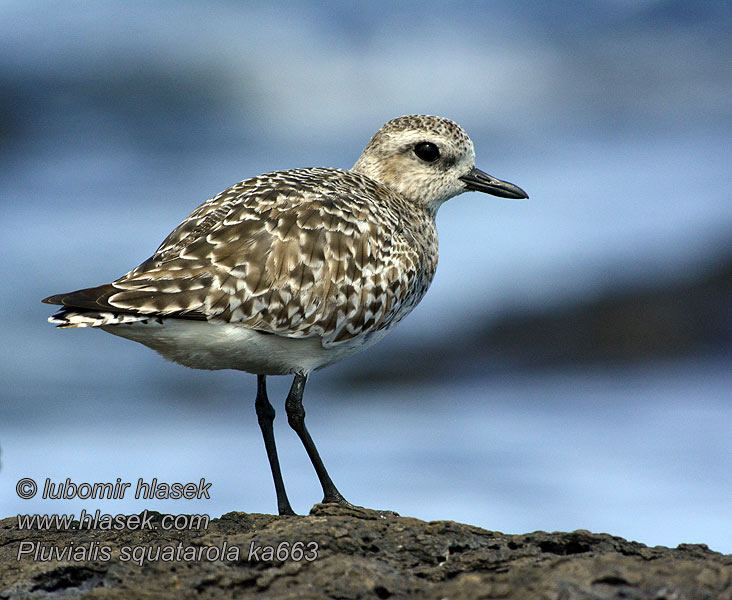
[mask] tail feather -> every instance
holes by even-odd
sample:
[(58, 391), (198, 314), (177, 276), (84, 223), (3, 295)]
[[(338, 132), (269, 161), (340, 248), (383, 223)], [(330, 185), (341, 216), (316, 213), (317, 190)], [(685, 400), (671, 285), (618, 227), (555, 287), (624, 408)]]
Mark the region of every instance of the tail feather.
[(109, 304), (108, 300), (110, 296), (119, 291), (110, 284), (99, 286), (51, 296), (42, 300), (42, 303), (62, 305), (62, 309), (47, 320), (61, 328), (98, 327), (102, 326), (137, 322), (152, 318), (148, 315), (142, 315), (122, 310), (117, 310)]
[[(64, 307), (47, 320), (61, 328), (86, 327), (96, 327), (145, 321), (149, 319), (160, 319), (156, 314), (137, 312), (131, 309), (119, 308), (110, 303), (110, 298), (122, 290), (111, 284), (105, 284), (100, 286), (54, 295), (43, 299), (41, 303), (60, 305)], [(206, 316), (193, 310), (183, 313), (171, 313), (165, 316), (198, 320), (205, 320)]]
[(115, 325), (145, 321), (156, 318), (150, 315), (141, 315), (137, 314), (105, 311), (65, 308), (48, 318), (49, 323), (55, 324), (58, 328), (68, 328), (99, 327), (109, 325)]

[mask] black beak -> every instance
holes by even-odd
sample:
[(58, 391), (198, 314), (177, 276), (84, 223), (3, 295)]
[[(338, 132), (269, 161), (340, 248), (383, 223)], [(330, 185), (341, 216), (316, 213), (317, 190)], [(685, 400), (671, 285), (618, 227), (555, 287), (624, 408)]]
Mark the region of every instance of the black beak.
[(477, 168), (473, 168), (468, 174), (459, 178), (466, 184), (466, 190), (483, 192), (500, 197), (514, 199), (527, 199), (528, 195), (519, 187), (511, 183), (497, 179)]

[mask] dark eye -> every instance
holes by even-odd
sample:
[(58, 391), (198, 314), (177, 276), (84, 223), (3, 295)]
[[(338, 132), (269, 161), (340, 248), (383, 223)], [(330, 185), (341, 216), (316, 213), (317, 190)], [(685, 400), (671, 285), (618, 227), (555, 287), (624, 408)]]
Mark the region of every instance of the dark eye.
[(419, 158), (427, 162), (433, 162), (439, 158), (440, 154), (438, 146), (433, 143), (427, 142), (419, 142), (414, 147), (414, 152)]

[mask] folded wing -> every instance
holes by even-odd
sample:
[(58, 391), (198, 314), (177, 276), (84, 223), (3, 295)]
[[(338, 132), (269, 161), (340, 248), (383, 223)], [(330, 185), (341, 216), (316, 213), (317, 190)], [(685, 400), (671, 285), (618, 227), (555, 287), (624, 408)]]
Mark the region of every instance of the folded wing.
[[(93, 311), (108, 311), (133, 315), (150, 315), (226, 321), (289, 337), (321, 337), (326, 347), (390, 325), (413, 299), (412, 306), (422, 295), (416, 284), (424, 278), (424, 269), (434, 271), (413, 241), (414, 232), (403, 230), (396, 205), (393, 210), (373, 206), (374, 193), (387, 207), (396, 200), (389, 190), (359, 175), (333, 169), (306, 169), (268, 174), (238, 183), (199, 207), (167, 237), (152, 257), (114, 283), (47, 298), (44, 302)], [(363, 199), (353, 193), (360, 185), (364, 190)]]

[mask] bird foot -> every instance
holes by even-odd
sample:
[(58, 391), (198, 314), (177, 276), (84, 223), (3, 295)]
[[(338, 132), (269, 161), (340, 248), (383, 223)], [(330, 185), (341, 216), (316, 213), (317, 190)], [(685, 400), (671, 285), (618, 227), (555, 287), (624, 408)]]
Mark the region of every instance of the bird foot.
[(310, 511), (310, 516), (350, 516), (356, 518), (367, 520), (377, 520), (398, 517), (398, 513), (388, 510), (377, 510), (354, 505), (344, 500), (341, 502), (323, 502), (314, 505)]

